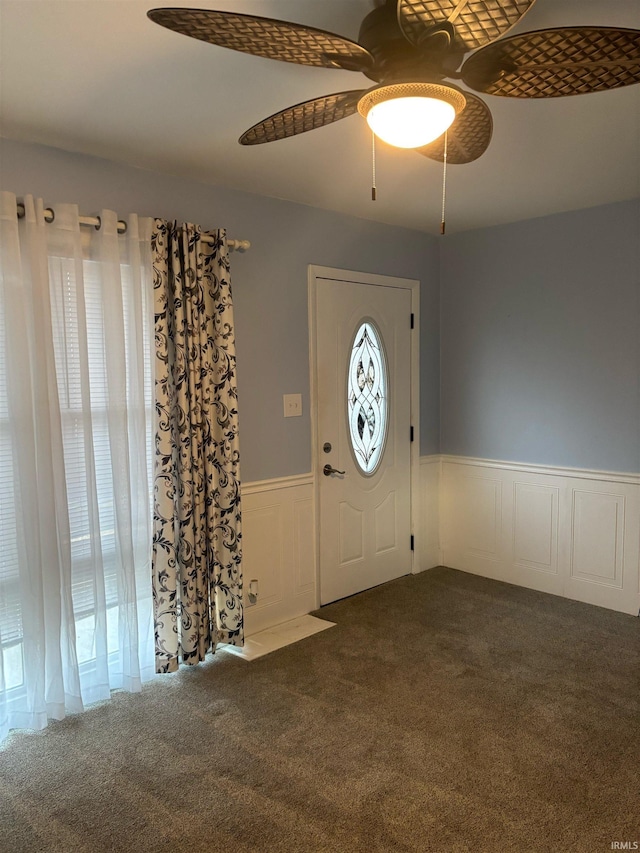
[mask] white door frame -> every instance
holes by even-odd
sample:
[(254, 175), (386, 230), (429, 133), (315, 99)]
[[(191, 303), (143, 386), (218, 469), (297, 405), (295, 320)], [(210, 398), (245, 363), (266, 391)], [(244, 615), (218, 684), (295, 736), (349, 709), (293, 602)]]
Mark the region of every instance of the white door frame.
[(420, 320), (420, 284), (418, 280), (344, 270), (316, 265), (308, 265), (308, 293), (310, 384), (310, 401), (312, 456), (312, 471), (314, 487), (315, 547), (316, 573), (316, 608), (320, 607), (320, 556), (319, 481), (320, 456), (318, 440), (317, 369), (316, 294), (317, 279), (326, 279), (358, 284), (365, 284), (409, 289), (411, 293), (411, 310), (414, 320), (411, 336), (411, 421), (414, 439), (410, 446), (411, 488), (411, 530), (414, 546), (411, 556), (411, 572), (415, 575), (419, 570), (420, 562), (418, 558), (418, 538), (420, 511), (419, 503), (420, 443), (420, 387), (419, 364)]

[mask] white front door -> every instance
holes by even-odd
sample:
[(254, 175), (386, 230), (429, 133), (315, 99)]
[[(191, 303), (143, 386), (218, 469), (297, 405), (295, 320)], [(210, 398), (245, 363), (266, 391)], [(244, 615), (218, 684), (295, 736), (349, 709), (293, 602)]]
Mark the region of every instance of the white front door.
[(315, 439), (318, 444), (315, 457), (318, 464), (320, 595), (322, 605), (412, 572), (411, 535), (411, 323), (412, 293), (409, 287), (383, 286), (315, 277), (315, 353), (317, 408)]

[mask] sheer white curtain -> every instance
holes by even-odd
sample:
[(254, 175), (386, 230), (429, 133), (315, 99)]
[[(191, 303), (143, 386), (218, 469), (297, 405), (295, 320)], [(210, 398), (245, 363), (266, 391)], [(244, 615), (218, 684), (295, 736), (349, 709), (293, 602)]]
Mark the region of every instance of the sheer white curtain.
[(153, 288), (150, 249), (151, 221), (129, 216), (127, 234), (118, 236), (116, 214), (103, 210), (100, 230), (80, 225), (75, 205), (56, 205), (54, 223), (45, 223), (43, 201), (24, 198), (25, 217), (18, 221), (15, 195), (1, 192), (0, 203), (0, 740), (11, 727), (39, 728), (108, 695), (114, 687), (135, 691), (155, 672), (150, 570), (151, 534), (150, 482), (152, 411)]

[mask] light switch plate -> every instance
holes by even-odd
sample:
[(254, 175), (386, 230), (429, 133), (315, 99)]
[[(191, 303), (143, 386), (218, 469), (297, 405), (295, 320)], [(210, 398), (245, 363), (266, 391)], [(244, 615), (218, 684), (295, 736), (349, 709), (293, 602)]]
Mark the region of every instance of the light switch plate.
[(284, 412), (284, 417), (296, 417), (302, 415), (302, 394), (283, 394)]

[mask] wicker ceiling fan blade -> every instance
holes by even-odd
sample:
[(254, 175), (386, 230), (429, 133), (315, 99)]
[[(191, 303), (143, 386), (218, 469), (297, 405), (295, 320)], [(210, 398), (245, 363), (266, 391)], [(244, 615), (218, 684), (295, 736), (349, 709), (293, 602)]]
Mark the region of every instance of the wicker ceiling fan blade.
[(609, 90), (640, 82), (640, 30), (593, 27), (574, 27), (539, 30), (508, 37), (484, 48), (470, 57), (461, 68), (462, 79), (471, 89), (488, 94), (522, 98), (548, 98)]
[[(447, 132), (447, 163), (452, 164), (463, 164), (471, 162), (479, 158), (487, 149), (491, 140), (493, 128), (493, 120), (488, 106), (480, 98), (468, 92), (464, 92), (467, 103), (465, 108), (457, 117)], [(442, 162), (444, 158), (444, 135), (428, 145), (415, 150), (419, 153), (431, 159)]]
[(434, 27), (449, 22), (454, 28), (457, 41), (461, 43), (466, 50), (472, 50), (495, 40), (506, 33), (523, 17), (536, 0), (398, 0), (398, 19), (401, 29), (408, 40), (414, 44), (419, 44), (426, 34)]
[(287, 108), (269, 117), (253, 126), (240, 137), (239, 142), (244, 145), (252, 145), (275, 141), (293, 136), (327, 125), (347, 117), (357, 112), (358, 102), (366, 90), (362, 89), (342, 92), (307, 101)]
[(373, 57), (364, 47), (344, 37), (308, 26), (274, 19), (222, 11), (182, 8), (158, 8), (148, 11), (147, 16), (157, 24), (182, 34), (220, 46), (262, 57), (304, 65), (362, 71), (368, 70), (373, 64)]

